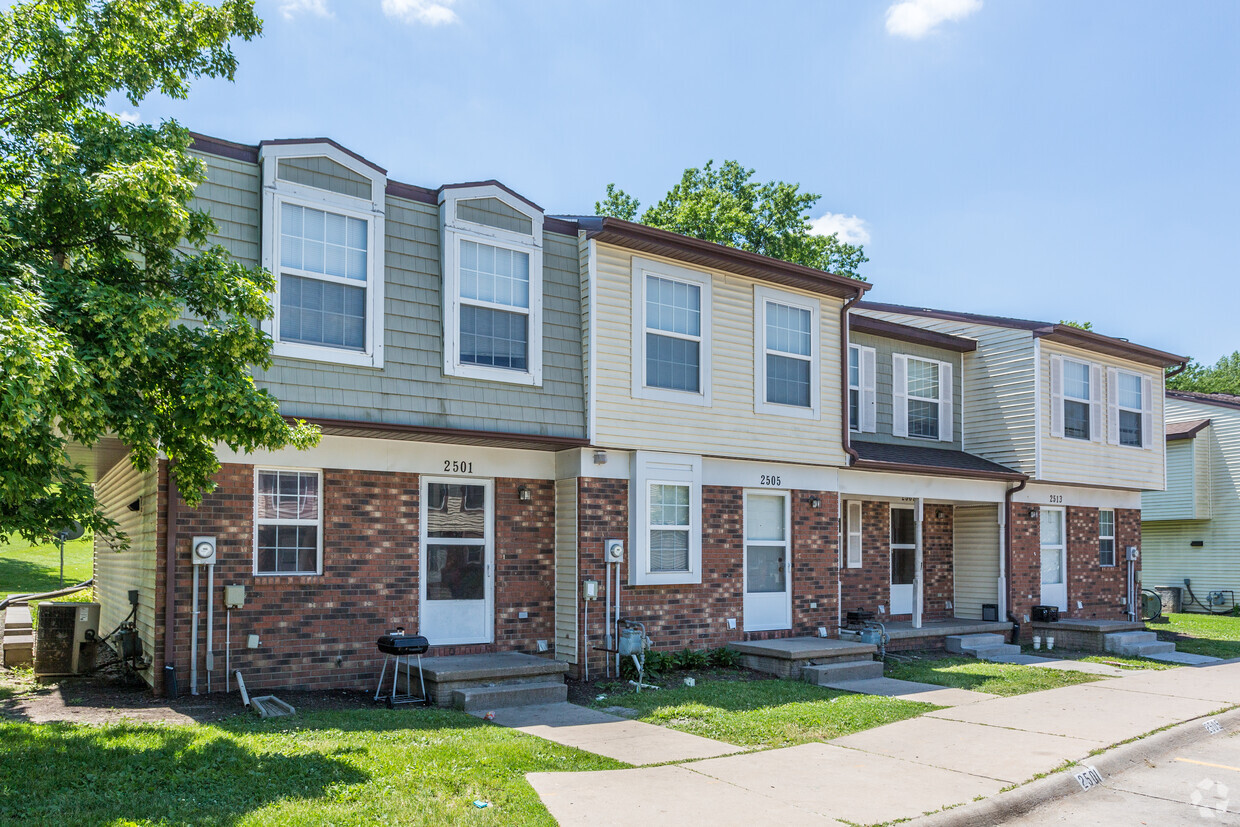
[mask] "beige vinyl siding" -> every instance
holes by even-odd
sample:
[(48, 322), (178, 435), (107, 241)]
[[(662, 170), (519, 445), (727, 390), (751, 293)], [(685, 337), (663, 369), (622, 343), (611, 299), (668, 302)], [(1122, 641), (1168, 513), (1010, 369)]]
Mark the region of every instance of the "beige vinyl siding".
[(978, 506), (958, 507), (954, 509), (954, 613), (957, 617), (980, 620), (982, 616), (982, 604), (998, 603), (998, 590), (1000, 543), (997, 503)]
[(359, 198), (371, 200), (373, 185), (371, 180), (326, 157), (315, 156), (313, 157), (289, 158), (278, 159), (277, 177), (283, 180)]
[(456, 201), (456, 218), (463, 220), (513, 232), (529, 235), (533, 232), (531, 218), (496, 198), (489, 197)]
[(556, 480), (555, 486), (556, 504), (555, 579), (555, 633), (554, 650), (556, 659), (571, 664), (578, 663), (578, 628), (577, 623), (578, 609), (577, 556), (577, 478)]
[[(811, 420), (755, 412), (754, 280), (730, 274), (712, 272), (711, 407), (633, 398), (632, 307), (632, 252), (601, 243), (597, 247), (597, 354), (592, 357), (592, 368), (597, 371), (596, 443), (601, 446), (819, 464), (840, 464), (844, 458), (841, 444), (839, 299), (817, 295), (820, 307), (820, 420)], [(789, 294), (814, 295), (788, 289)]]
[[(583, 231), (578, 237), (578, 255), (581, 319), (581, 346), (583, 374), (582, 378), (584, 394), (584, 411), (588, 430), (592, 412), (598, 403), (591, 395), (591, 350), (590, 333), (592, 320), (589, 309), (590, 305), (591, 289), (589, 263), (591, 244)], [(587, 433), (587, 437), (593, 439), (593, 433)]]
[(1204, 432), (1195, 439), (1179, 440), (1167, 443), (1166, 463), (1167, 475), (1167, 491), (1145, 492), (1142, 497), (1142, 517), (1143, 521), (1166, 520), (1199, 519), (1206, 515), (1199, 515), (1196, 510), (1197, 496), (1196, 451), (1198, 439), (1204, 437)]
[[(1039, 388), (1042, 432), (1039, 480), (1160, 491), (1164, 486), (1163, 448), (1164, 441), (1162, 372), (1156, 368), (1050, 342), (1044, 339), (1040, 343), (1041, 360)], [(1100, 442), (1052, 436), (1050, 430), (1051, 414), (1051, 358), (1054, 354), (1102, 366), (1103, 399)], [(1148, 377), (1152, 383), (1152, 447), (1138, 448), (1108, 444), (1107, 370), (1109, 366)]]
[(856, 314), (934, 331), (978, 340), (978, 350), (964, 354), (962, 393), (962, 446), (964, 450), (1029, 475), (1036, 472), (1037, 444), (1035, 394), (1035, 365), (1033, 339), (1029, 331), (870, 310), (854, 311)]
[[(1193, 591), (1204, 602), (1209, 591), (1232, 590), (1240, 597), (1240, 410), (1175, 399), (1166, 399), (1167, 421), (1174, 422), (1209, 418), (1212, 424), (1190, 441), (1199, 444), (1201, 451), (1209, 453), (1208, 461), (1201, 464), (1208, 474), (1206, 482), (1210, 499), (1210, 519), (1145, 521), (1142, 525), (1142, 583), (1144, 587), (1182, 586), (1185, 578), (1191, 578)], [(1190, 543), (1200, 540), (1203, 546), (1194, 549)], [(1143, 502), (1157, 494), (1145, 493)]]
[[(876, 359), (875, 384), (877, 432), (873, 433), (855, 433), (852, 440), (895, 444), (916, 445), (932, 448), (961, 450), (961, 382), (961, 353), (881, 337), (864, 333), (851, 333), (850, 344), (874, 348)], [(893, 354), (900, 354), (950, 364), (952, 368), (952, 441), (893, 436)]]
[[(124, 620), (130, 609), (128, 593), (132, 588), (140, 591), (136, 626), (147, 654), (153, 653), (154, 642), (157, 523), (159, 509), (157, 471), (138, 472), (126, 456), (95, 483), (95, 491), (105, 516), (117, 522), (129, 541), (129, 549), (117, 551), (104, 539), (97, 537), (94, 544), (94, 586), (97, 600), (102, 604), (100, 635), (107, 634)], [(135, 499), (141, 504), (139, 512), (128, 509)]]

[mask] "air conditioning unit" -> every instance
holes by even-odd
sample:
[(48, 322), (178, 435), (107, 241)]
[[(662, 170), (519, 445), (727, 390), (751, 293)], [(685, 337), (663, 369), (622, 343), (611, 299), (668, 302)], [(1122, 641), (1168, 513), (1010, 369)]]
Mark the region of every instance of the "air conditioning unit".
[(71, 675), (92, 670), (94, 666), (100, 618), (100, 603), (43, 602), (38, 605), (38, 617), (34, 656), (34, 671), (37, 676)]

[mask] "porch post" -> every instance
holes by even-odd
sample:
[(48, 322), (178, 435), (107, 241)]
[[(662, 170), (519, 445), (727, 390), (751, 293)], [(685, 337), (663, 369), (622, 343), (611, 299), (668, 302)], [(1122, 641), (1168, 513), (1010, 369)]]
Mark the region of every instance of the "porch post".
[(923, 569), (924, 560), (923, 551), (923, 517), (924, 503), (922, 497), (917, 497), (915, 505), (915, 570), (912, 626), (916, 629), (922, 628), (924, 574)]
[(998, 619), (1003, 620), (1007, 618), (1007, 586), (1006, 557), (1005, 553), (1006, 545), (1006, 508), (1001, 504), (997, 507), (999, 532), (998, 554), (999, 560), (999, 573), (997, 585), (998, 599), (998, 611), (997, 615)]

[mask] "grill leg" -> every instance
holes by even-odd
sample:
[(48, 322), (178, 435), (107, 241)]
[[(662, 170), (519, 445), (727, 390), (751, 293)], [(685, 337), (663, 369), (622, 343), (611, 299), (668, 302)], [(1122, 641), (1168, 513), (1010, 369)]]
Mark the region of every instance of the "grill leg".
[(387, 667), (390, 656), (386, 656), (374, 698), (374, 701), (377, 702), (380, 696)]
[(420, 653), (417, 657), (418, 661), (419, 673), (421, 692), (421, 701), (429, 706), (429, 699), (425, 688), (424, 675), (422, 668), (421, 657)]

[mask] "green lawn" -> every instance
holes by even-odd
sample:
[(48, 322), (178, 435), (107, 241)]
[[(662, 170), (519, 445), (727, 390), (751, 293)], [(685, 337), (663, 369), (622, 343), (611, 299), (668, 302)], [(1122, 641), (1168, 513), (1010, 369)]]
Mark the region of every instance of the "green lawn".
[[(0, 601), (11, 594), (47, 592), (59, 587), (59, 550), (55, 544), (34, 545), (15, 537), (8, 545), (0, 545)], [(65, 544), (65, 585), (77, 584), (91, 577), (93, 566), (93, 552), (92, 539), (88, 536)]]
[[(265, 721), (240, 716), (217, 725), (179, 726), (125, 725), (94, 727), (65, 724), (0, 723), (0, 823), (23, 824), (448, 824), (555, 824), (524, 777), (526, 772), (616, 769), (627, 765), (479, 721), (460, 712), (418, 709), (367, 709), (341, 712), (315, 712)], [(475, 808), (474, 800), (490, 802), (486, 809)]]
[(1169, 624), (1150, 624), (1147, 628), (1157, 631), (1160, 639), (1175, 642), (1178, 651), (1211, 656), (1227, 659), (1240, 657), (1240, 617), (1225, 615), (1213, 615), (1186, 613), (1164, 615), (1170, 620)]
[(838, 737), (854, 732), (916, 716), (938, 708), (928, 704), (828, 690), (799, 681), (783, 680), (736, 681), (711, 679), (692, 687), (676, 686), (664, 689), (612, 694), (593, 704), (597, 707), (622, 706), (637, 710), (639, 720), (742, 746), (779, 747)]
[(1019, 665), (987, 662), (965, 657), (924, 658), (909, 662), (888, 661), (885, 670), (885, 677), (977, 691), (1002, 696), (1017, 695), (1081, 683), (1100, 680), (1100, 676), (1079, 672)]

